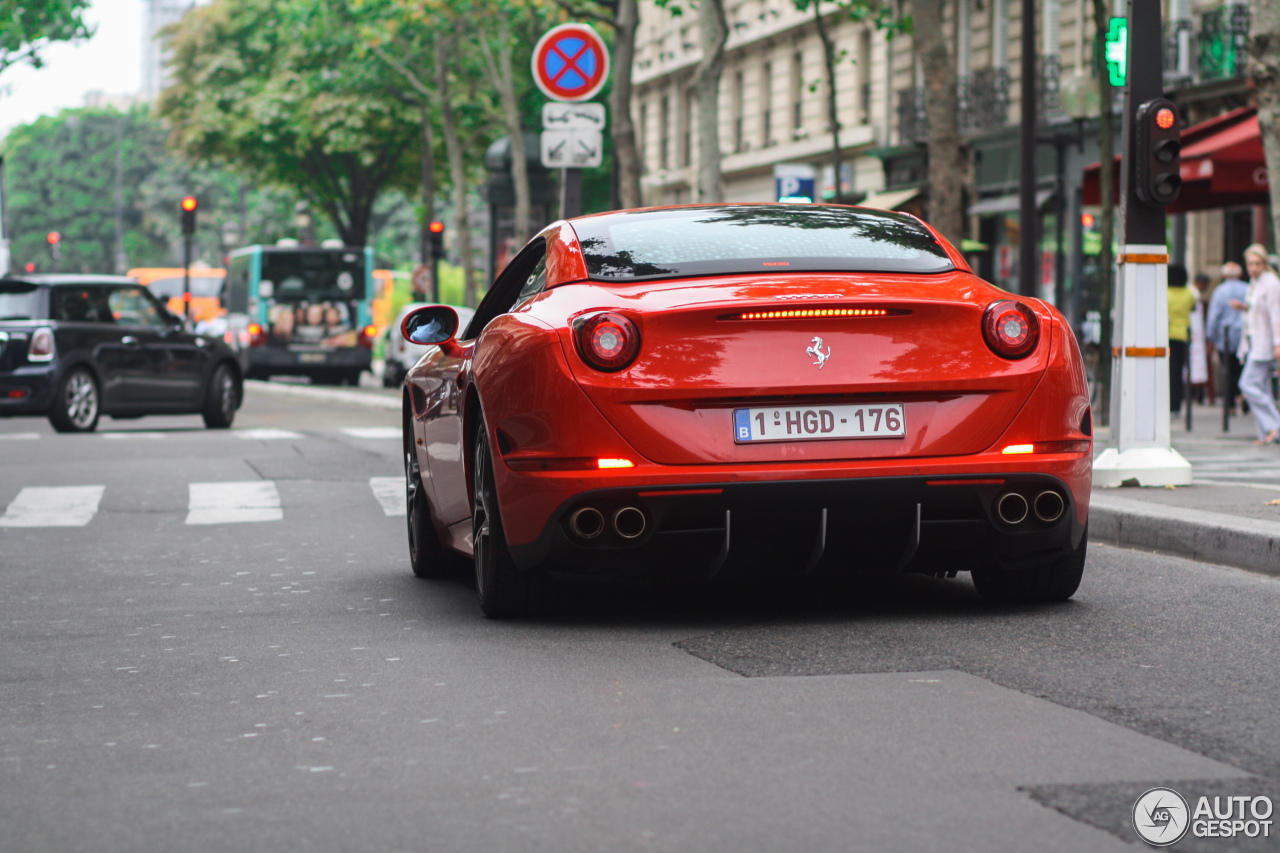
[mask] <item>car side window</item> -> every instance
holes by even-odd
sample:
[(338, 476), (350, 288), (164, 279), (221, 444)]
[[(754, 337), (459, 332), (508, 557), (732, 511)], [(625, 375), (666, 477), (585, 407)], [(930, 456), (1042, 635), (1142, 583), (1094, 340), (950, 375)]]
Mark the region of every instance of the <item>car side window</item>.
[(101, 309), (101, 295), (97, 287), (63, 287), (55, 290), (55, 318), (65, 321), (89, 323), (110, 322), (109, 314), (105, 319)]
[(512, 310), (519, 307), (544, 290), (546, 285), (546, 257), (544, 253), (528, 277), (517, 298)]
[[(531, 278), (535, 278), (535, 269), (545, 260), (546, 240), (537, 240), (529, 245), (508, 264), (480, 303), (471, 322), (467, 327), (463, 340), (477, 337), (487, 324), (496, 317), (512, 310), (526, 286), (532, 286)], [(546, 284), (544, 275), (539, 289)]]
[(118, 324), (139, 326), (160, 327), (167, 325), (156, 304), (145, 294), (140, 286), (122, 286), (114, 288), (109, 292), (107, 300), (111, 315)]

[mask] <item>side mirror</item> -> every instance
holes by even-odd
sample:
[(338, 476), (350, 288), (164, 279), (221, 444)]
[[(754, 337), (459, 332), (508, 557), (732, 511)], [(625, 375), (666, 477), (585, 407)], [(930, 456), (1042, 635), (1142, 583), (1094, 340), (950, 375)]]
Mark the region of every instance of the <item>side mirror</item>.
[(457, 313), (453, 308), (443, 305), (433, 305), (419, 308), (406, 315), (400, 332), (406, 341), (420, 345), (438, 345), (447, 354), (454, 355), (458, 349), (454, 339), (458, 330), (459, 320)]

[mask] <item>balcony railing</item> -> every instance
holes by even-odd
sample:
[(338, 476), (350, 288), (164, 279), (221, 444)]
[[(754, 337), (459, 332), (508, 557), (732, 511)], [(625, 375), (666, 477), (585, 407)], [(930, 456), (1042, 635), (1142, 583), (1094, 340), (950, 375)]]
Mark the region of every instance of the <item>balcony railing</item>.
[(1199, 47), (1199, 76), (1202, 81), (1206, 81), (1244, 76), (1247, 65), (1250, 16), (1248, 6), (1232, 4), (1202, 14), (1198, 39)]

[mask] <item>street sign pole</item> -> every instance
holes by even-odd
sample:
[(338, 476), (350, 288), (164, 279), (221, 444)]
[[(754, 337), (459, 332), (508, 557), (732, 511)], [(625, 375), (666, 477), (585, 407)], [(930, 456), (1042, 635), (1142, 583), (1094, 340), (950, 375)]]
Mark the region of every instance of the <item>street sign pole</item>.
[[(1191, 466), (1171, 445), (1167, 282), (1168, 256), (1165, 228), (1165, 204), (1139, 197), (1146, 189), (1137, 181), (1139, 159), (1148, 155), (1138, 144), (1143, 137), (1136, 122), (1151, 120), (1144, 106), (1163, 96), (1160, 0), (1131, 0), (1128, 27), (1127, 85), (1124, 104), (1120, 206), (1122, 229), (1112, 346), (1111, 445), (1094, 462), (1094, 485), (1106, 487), (1186, 485), (1192, 482)], [(1103, 152), (1104, 167), (1111, 152)]]
[(581, 169), (575, 168), (562, 168), (561, 173), (559, 200), (559, 219), (566, 219), (581, 216), (582, 210)]

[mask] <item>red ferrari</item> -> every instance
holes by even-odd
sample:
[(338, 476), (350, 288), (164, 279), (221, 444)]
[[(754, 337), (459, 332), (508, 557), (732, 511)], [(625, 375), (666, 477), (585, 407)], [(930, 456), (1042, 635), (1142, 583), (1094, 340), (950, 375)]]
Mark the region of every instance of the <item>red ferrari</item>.
[(977, 277), (957, 250), (927, 225), (910, 215), (844, 206), (735, 204), (620, 211), (557, 222), (532, 239), (499, 276), (464, 330), (448, 306), (426, 306), (407, 316), (401, 331), (411, 342), (434, 344), (406, 376), (403, 411), (410, 554), (414, 573), (427, 578), (447, 571), (449, 551), (473, 557), (479, 603), (487, 616), (517, 615), (527, 608), (531, 586), (547, 571), (609, 576), (633, 573), (712, 577), (878, 572), (970, 573), (981, 596), (998, 601), (1055, 601), (1075, 594), (1085, 565), (1092, 448), (1089, 396), (1080, 352), (1067, 322), (1051, 305), (1000, 290)]

